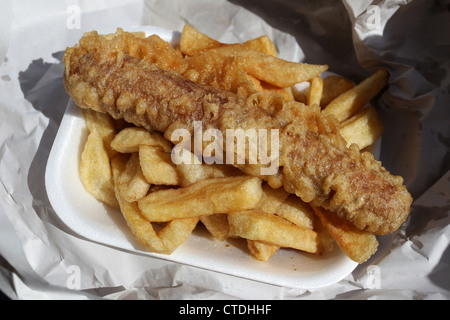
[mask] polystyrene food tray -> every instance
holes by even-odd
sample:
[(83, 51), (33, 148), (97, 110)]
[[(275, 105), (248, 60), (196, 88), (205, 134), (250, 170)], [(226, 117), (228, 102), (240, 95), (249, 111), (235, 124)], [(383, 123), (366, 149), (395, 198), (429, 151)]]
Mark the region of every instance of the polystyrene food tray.
[[(81, 109), (70, 99), (49, 157), (46, 173), (46, 186), (49, 199), (59, 218), (76, 234), (89, 240), (124, 250), (205, 269), (284, 287), (311, 289), (322, 287), (338, 282), (354, 270), (357, 264), (346, 256), (337, 246), (332, 252), (320, 256), (288, 249), (281, 249), (267, 262), (259, 261), (249, 255), (244, 239), (236, 239), (220, 242), (212, 238), (204, 228), (197, 227), (186, 242), (181, 245), (172, 255), (165, 255), (148, 252), (139, 245), (129, 230), (120, 212), (100, 202), (85, 191), (79, 176), (79, 167), (82, 150), (87, 137), (87, 131)], [(157, 34), (162, 38), (173, 43), (179, 41), (179, 33), (159, 28), (144, 26), (129, 31), (144, 31), (148, 34)]]

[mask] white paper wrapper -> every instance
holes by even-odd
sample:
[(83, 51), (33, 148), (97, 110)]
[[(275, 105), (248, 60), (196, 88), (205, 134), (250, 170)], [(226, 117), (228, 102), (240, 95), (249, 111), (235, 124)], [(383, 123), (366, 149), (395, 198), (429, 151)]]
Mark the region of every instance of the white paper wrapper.
[[(33, 1), (32, 6), (17, 2), (0, 1), (0, 28), (0, 242), (0, 288), (10, 297), (23, 299), (44, 298), (92, 299), (99, 298), (124, 299), (357, 299), (381, 298), (412, 299), (417, 298), (450, 299), (449, 263), (450, 213), (449, 135), (450, 41), (447, 31), (450, 27), (448, 1), (315, 1), (232, 1), (180, 0), (116, 1)], [(409, 220), (394, 234), (380, 239), (384, 249), (340, 282), (324, 288), (312, 290), (283, 288), (130, 253), (92, 242), (74, 235), (58, 218), (48, 200), (44, 182), (45, 170), (49, 154), (68, 100), (62, 84), (61, 51), (77, 42), (84, 32), (95, 29), (101, 32), (138, 25), (154, 25), (180, 31), (186, 22), (222, 42), (243, 41), (265, 34), (274, 40), (281, 57), (289, 60), (329, 64), (331, 70), (359, 81), (379, 66), (387, 67), (391, 73), (390, 86), (378, 100), (377, 105), (385, 126), (381, 155), (382, 162), (391, 172), (402, 175), (415, 200)]]

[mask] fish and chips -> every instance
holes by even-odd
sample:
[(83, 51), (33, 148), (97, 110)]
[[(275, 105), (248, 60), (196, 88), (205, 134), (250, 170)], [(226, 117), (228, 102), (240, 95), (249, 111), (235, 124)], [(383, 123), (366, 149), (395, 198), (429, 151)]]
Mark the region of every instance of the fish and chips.
[[(64, 57), (64, 85), (71, 98), (83, 109), (89, 134), (81, 156), (80, 176), (87, 191), (99, 200), (120, 209), (127, 224), (138, 241), (149, 251), (170, 254), (187, 239), (198, 223), (202, 223), (216, 240), (223, 241), (230, 237), (246, 239), (250, 255), (265, 262), (281, 248), (291, 248), (319, 255), (332, 250), (335, 243), (352, 260), (362, 264), (377, 250), (377, 236), (394, 232), (407, 218), (412, 200), (401, 177), (391, 175), (366, 149), (374, 144), (383, 133), (383, 126), (375, 108), (368, 103), (387, 85), (389, 75), (386, 69), (380, 69), (357, 85), (342, 76), (322, 76), (329, 66), (286, 61), (278, 58), (273, 42), (264, 36), (241, 43), (223, 44), (187, 25), (182, 32), (179, 45), (174, 47), (157, 36), (126, 32), (119, 28), (115, 34), (101, 35), (95, 32), (86, 33), (77, 45), (66, 49)], [(277, 163), (275, 172), (268, 175), (266, 158)], [(203, 138), (198, 145), (194, 136), (197, 125), (202, 127)], [(182, 161), (174, 161), (176, 146), (183, 146)], [(309, 83), (308, 90), (299, 93), (296, 86), (301, 83)], [(243, 132), (244, 148), (239, 148), (238, 133)], [(188, 132), (193, 139), (180, 139), (179, 132)], [(261, 133), (275, 132), (277, 140), (271, 139)]]

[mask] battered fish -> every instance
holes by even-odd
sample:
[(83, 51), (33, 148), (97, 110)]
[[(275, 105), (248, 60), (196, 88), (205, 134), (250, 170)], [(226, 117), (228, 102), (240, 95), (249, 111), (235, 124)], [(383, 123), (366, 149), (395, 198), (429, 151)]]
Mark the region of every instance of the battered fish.
[[(313, 206), (322, 207), (347, 219), (360, 229), (379, 235), (390, 233), (398, 228), (408, 216), (412, 199), (405, 186), (401, 177), (392, 175), (369, 153), (360, 151), (353, 147), (347, 148), (346, 143), (339, 133), (337, 119), (321, 113), (319, 108), (309, 107), (293, 101), (287, 101), (279, 96), (257, 93), (246, 97), (231, 92), (195, 83), (180, 75), (187, 69), (182, 59), (177, 57), (175, 52), (168, 69), (162, 69), (154, 58), (149, 57), (144, 37), (127, 35), (127, 41), (120, 35), (103, 37), (94, 32), (84, 36), (75, 47), (67, 48), (64, 58), (64, 85), (70, 96), (80, 107), (108, 113), (117, 119), (122, 118), (126, 121), (145, 128), (162, 132), (169, 140), (174, 129), (184, 128), (193, 133), (194, 121), (201, 121), (204, 130), (211, 128), (220, 130), (225, 137), (227, 129), (279, 129), (279, 169), (277, 174), (272, 176), (261, 176), (273, 187), (283, 186), (285, 190), (296, 195)], [(246, 173), (260, 176), (261, 164), (236, 165)]]

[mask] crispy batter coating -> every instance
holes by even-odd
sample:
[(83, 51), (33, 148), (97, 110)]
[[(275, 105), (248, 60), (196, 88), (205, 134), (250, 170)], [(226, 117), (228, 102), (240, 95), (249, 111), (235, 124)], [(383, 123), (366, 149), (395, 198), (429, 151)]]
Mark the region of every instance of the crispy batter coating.
[[(80, 107), (110, 113), (115, 119), (122, 118), (135, 125), (162, 132), (169, 140), (174, 129), (183, 128), (193, 132), (193, 121), (202, 121), (204, 130), (209, 128), (220, 129), (225, 138), (226, 129), (279, 129), (279, 169), (276, 175), (262, 177), (273, 187), (283, 186), (285, 190), (298, 196), (304, 201), (336, 213), (352, 222), (357, 228), (377, 234), (387, 234), (398, 228), (405, 220), (409, 213), (412, 200), (404, 185), (401, 177), (391, 175), (370, 153), (361, 153), (355, 148), (347, 148), (344, 139), (339, 135), (338, 122), (334, 117), (322, 114), (318, 108), (308, 107), (300, 103), (285, 100), (281, 96), (258, 92), (247, 97), (224, 90), (196, 83), (182, 76), (187, 67), (180, 54), (174, 49), (150, 44), (145, 37), (133, 35), (119, 30), (114, 36), (99, 36), (95, 31), (85, 35), (76, 46), (66, 50), (63, 62), (65, 67), (64, 84), (67, 92)], [(261, 164), (246, 164), (237, 166), (246, 173), (260, 176)], [(167, 60), (161, 57), (167, 54)]]

